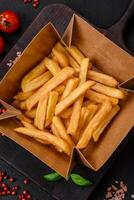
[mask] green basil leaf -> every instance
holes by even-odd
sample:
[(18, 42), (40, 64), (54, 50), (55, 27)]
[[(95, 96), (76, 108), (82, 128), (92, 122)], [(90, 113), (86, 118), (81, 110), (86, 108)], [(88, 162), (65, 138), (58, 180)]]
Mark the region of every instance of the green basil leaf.
[(87, 186), (92, 185), (92, 182), (91, 181), (86, 179), (79, 175), (74, 173), (73, 172), (70, 176), (73, 182), (74, 183), (79, 186)]
[(45, 180), (50, 182), (55, 181), (61, 180), (63, 177), (62, 176), (55, 172), (52, 172), (54, 173), (47, 174), (42, 177), (45, 179)]

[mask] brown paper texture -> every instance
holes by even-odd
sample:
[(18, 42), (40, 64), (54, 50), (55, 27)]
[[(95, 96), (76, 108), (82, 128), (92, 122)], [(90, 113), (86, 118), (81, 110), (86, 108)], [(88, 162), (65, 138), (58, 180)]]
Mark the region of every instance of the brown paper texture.
[[(101, 138), (98, 143), (91, 142), (85, 150), (81, 151), (75, 148), (70, 158), (64, 154), (59, 153), (54, 150), (51, 146), (47, 146), (40, 144), (29, 137), (25, 137), (13, 131), (14, 128), (20, 125), (18, 121), (15, 118), (2, 120), (0, 122), (0, 131), (30, 152), (35, 156), (54, 170), (63, 176), (67, 178), (69, 173), (75, 164), (75, 151), (78, 155), (83, 164), (92, 169), (96, 171), (102, 167), (122, 141), (127, 135), (130, 130), (134, 124), (134, 94), (129, 93), (127, 100), (121, 103), (121, 112), (117, 115), (104, 132)], [(118, 79), (121, 83), (129, 79), (134, 76), (134, 58), (116, 45), (78, 16), (74, 15), (71, 20), (63, 37), (63, 40), (67, 46), (68, 45), (72, 44), (77, 46), (85, 55), (90, 57), (95, 67), (107, 74), (111, 75)], [(19, 89), (21, 80), (24, 75), (37, 64), (46, 56), (50, 53), (52, 48), (57, 41), (61, 39), (59, 35), (56, 31), (52, 24), (46, 25), (31, 42), (25, 50), (20, 58), (17, 63), (13, 65), (1, 82), (0, 85), (0, 98), (4, 101), (9, 102)]]

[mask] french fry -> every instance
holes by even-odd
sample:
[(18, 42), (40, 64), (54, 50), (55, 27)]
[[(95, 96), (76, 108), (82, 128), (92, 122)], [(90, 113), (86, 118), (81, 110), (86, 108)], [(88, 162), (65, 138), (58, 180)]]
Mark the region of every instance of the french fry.
[(65, 87), (62, 83), (61, 85), (60, 85), (53, 90), (56, 92), (58, 92), (59, 96), (63, 94)]
[(79, 52), (81, 51), (75, 46), (70, 46), (72, 47), (68, 47), (66, 48), (67, 50), (74, 59), (80, 64), (81, 64), (82, 60), (86, 57), (81, 53), (83, 52)]
[(74, 69), (77, 74), (80, 70), (80, 69), (79, 65), (76, 61), (68, 52), (63, 45), (59, 42), (57, 42), (55, 46), (55, 48), (59, 51), (61, 51), (64, 55), (65, 53), (65, 55), (68, 59), (70, 66), (74, 68)]
[(59, 51), (63, 53), (67, 56), (68, 56), (68, 53), (65, 48), (62, 44), (61, 42), (57, 42), (54, 48)]
[(94, 116), (98, 109), (98, 106), (96, 105), (90, 105), (87, 107), (82, 107), (81, 112), (80, 122), (79, 125), (79, 129), (81, 129), (87, 125), (91, 120)]
[(45, 129), (44, 128), (46, 117), (47, 110), (48, 98), (49, 95), (47, 94), (45, 94), (39, 101), (37, 108), (36, 114), (34, 122), (35, 126), (39, 128), (41, 130)]
[(25, 85), (26, 84), (28, 83), (39, 76), (44, 73), (47, 69), (44, 63), (45, 59), (44, 59), (35, 67), (27, 74), (26, 74), (22, 80), (21, 85), (22, 89)]
[(52, 74), (48, 71), (46, 72), (43, 74), (42, 74), (36, 78), (24, 85), (22, 89), (25, 93), (26, 92), (32, 91), (37, 89), (47, 82), (49, 80), (52, 78)]
[(75, 137), (75, 143), (77, 143), (80, 137), (80, 135), (82, 131), (82, 129), (86, 126), (88, 119), (88, 118), (90, 114), (90, 112), (88, 108), (86, 107), (82, 107), (81, 110), (79, 124)]
[(76, 73), (79, 73), (80, 69), (80, 67), (78, 63), (76, 62), (72, 56), (68, 54), (68, 58), (70, 66), (73, 67)]
[(94, 104), (91, 104), (87, 106), (87, 107), (89, 111), (89, 117), (88, 115), (87, 123), (89, 123), (96, 113), (99, 108), (99, 106)]
[(60, 72), (61, 69), (60, 68), (58, 64), (58, 63), (53, 60), (49, 58), (46, 58), (45, 61), (45, 65), (46, 67), (50, 72), (54, 77), (58, 72)]
[(66, 119), (67, 119), (71, 116), (72, 112), (72, 107), (68, 108), (68, 109), (63, 111), (60, 115), (61, 118)]
[(33, 91), (29, 91), (31, 92), (18, 92), (18, 94), (12, 98), (15, 98), (13, 99), (20, 101), (24, 101), (33, 94)]
[(119, 89), (103, 85), (104, 84), (97, 83), (91, 88), (94, 90), (105, 95), (119, 99), (123, 99), (125, 96), (125, 94)]
[(22, 113), (20, 115), (16, 116), (17, 119), (21, 121), (26, 121), (24, 122), (32, 123), (32, 120), (27, 117)]
[(29, 98), (26, 101), (27, 106), (28, 110), (31, 110), (37, 103), (41, 97), (57, 87), (58, 86), (64, 81), (73, 75), (74, 71), (72, 68), (68, 67), (67, 67), (63, 69), (57, 74), (57, 75), (52, 78), (37, 91)]
[[(31, 129), (36, 130), (35, 126), (25, 121), (21, 121), (21, 122), (24, 126), (25, 127)], [(43, 144), (47, 145), (51, 144), (49, 142), (38, 139), (35, 138), (35, 140)]]
[(56, 127), (52, 122), (50, 128), (51, 126), (51, 130), (52, 132), (55, 136), (60, 137), (60, 135)]
[(55, 116), (55, 118), (54, 116), (52, 121), (56, 128), (61, 138), (64, 139), (72, 148), (74, 145), (74, 144), (72, 140), (68, 134), (67, 133), (63, 123), (61, 119), (60, 118)]
[(112, 106), (110, 102), (106, 101), (108, 102), (104, 102), (99, 110), (92, 119), (89, 123), (86, 128), (82, 134), (82, 135), (79, 141), (78, 140), (77, 148), (82, 149), (86, 147), (90, 141), (92, 137), (93, 133), (96, 129), (102, 122), (108, 114), (112, 110)]
[[(59, 134), (54, 124), (52, 122), (51, 127), (52, 133), (56, 136), (60, 138)], [(61, 149), (57, 147), (54, 147), (58, 150), (56, 151), (62, 152), (62, 149)]]
[(77, 78), (72, 78), (68, 80), (64, 91), (62, 97), (61, 95), (61, 99), (63, 99), (71, 93), (77, 86), (79, 82), (79, 79)]
[(26, 135), (30, 137), (44, 141), (45, 141), (45, 143), (47, 142), (59, 148), (60, 149), (64, 150), (62, 151), (65, 152), (69, 157), (71, 154), (71, 150), (72, 150), (68, 144), (69, 143), (66, 143), (63, 139), (59, 138), (54, 135), (53, 135), (50, 133), (45, 131), (41, 131), (37, 129), (36, 130), (23, 127), (20, 127), (13, 130), (17, 131), (16, 132)]
[(85, 95), (85, 97), (89, 98), (88, 99), (97, 103), (103, 103), (105, 101), (109, 101), (113, 104), (111, 105), (117, 105), (119, 101), (118, 99), (104, 95), (100, 93), (96, 92), (92, 90), (88, 90)]
[(21, 101), (20, 103), (20, 107), (22, 110), (26, 110), (27, 109), (26, 105), (26, 101)]
[(88, 73), (88, 79), (90, 79), (98, 82), (108, 86), (115, 87), (119, 84), (117, 80), (113, 77), (102, 73), (91, 70), (89, 70)]
[(36, 115), (37, 108), (34, 108), (31, 110), (30, 111), (26, 110), (24, 114), (31, 119), (34, 119)]
[(56, 49), (54, 47), (52, 51), (52, 54), (53, 52), (54, 56), (56, 56), (56, 57), (58, 61), (58, 62), (62, 68), (67, 67), (69, 66), (69, 62), (67, 57), (65, 56), (66, 55)]
[(48, 101), (47, 110), (46, 118), (45, 122), (45, 126), (46, 128), (49, 124), (50, 125), (51, 122), (54, 114), (56, 105), (58, 100), (58, 93), (54, 91), (50, 92)]
[(57, 64), (58, 62), (58, 60), (56, 56), (52, 54), (52, 60), (56, 62)]
[(24, 127), (32, 129), (36, 129), (34, 125), (30, 123), (29, 123), (26, 121), (21, 120), (21, 124), (22, 123)]
[(70, 95), (69, 95), (62, 100), (56, 105), (55, 114), (55, 115), (59, 115), (62, 111), (66, 109), (73, 104), (76, 99), (80, 96), (84, 94), (89, 88), (95, 84), (95, 82), (93, 81), (88, 81), (84, 83), (71, 92)]
[[(67, 131), (71, 136), (72, 134), (73, 139), (75, 140), (76, 131), (77, 131), (80, 118), (81, 107), (82, 107), (84, 96), (80, 96), (76, 101), (73, 106), (72, 116), (71, 114), (71, 116), (69, 125)], [(89, 63), (89, 59), (88, 58), (84, 58), (82, 62), (81, 61), (80, 72), (79, 78), (80, 80), (79, 86), (85, 82), (86, 80), (88, 68)]]
[(103, 132), (104, 130), (111, 121), (119, 111), (120, 109), (121, 108), (117, 105), (114, 107), (113, 107), (111, 111), (101, 123), (98, 127), (93, 133), (93, 139), (96, 143)]

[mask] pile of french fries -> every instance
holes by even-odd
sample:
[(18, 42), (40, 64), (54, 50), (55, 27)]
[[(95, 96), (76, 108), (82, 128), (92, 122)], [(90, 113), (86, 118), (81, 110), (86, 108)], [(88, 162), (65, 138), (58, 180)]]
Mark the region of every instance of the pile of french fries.
[(23, 78), (21, 84), (21, 89), (16, 96), (14, 96), (13, 106), (21, 110), (22, 114), (17, 117), (21, 122), (22, 126), (15, 129), (16, 132), (32, 137), (37, 141), (45, 145), (52, 145), (57, 151), (62, 152), (70, 156), (73, 148), (75, 146), (79, 149), (85, 149), (92, 139), (95, 142), (97, 142), (104, 130), (120, 109), (119, 104), (119, 100), (123, 99), (125, 96), (124, 92), (117, 88), (118, 82), (115, 78), (110, 76), (93, 70), (92, 64), (88, 58), (84, 56), (76, 46), (66, 47), (61, 42), (57, 42), (49, 56), (44, 58), (41, 63), (40, 63), (27, 74)]

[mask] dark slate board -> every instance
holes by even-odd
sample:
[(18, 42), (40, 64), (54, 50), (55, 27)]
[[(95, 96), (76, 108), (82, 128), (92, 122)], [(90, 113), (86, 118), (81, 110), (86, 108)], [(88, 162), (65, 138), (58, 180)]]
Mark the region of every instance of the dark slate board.
[[(78, 172), (82, 175), (92, 180), (94, 184), (89, 188), (82, 188), (75, 186), (71, 181), (67, 182), (63, 180), (57, 183), (47, 183), (42, 180), (42, 175), (51, 171), (46, 165), (37, 159), (32, 155), (14, 142), (5, 137), (0, 137), (0, 157), (11, 165), (23, 174), (31, 178), (34, 182), (42, 187), (46, 191), (55, 199), (64, 200), (68, 200), (68, 199), (72, 200), (76, 199), (83, 200), (87, 199), (92, 192), (98, 184), (102, 178), (108, 170), (116, 156), (128, 142), (132, 136), (133, 131), (131, 131), (129, 135), (125, 141), (120, 146), (113, 155), (112, 157), (102, 169), (97, 172), (95, 172), (80, 165), (77, 166), (73, 171)], [(24, 49), (31, 40), (38, 32), (44, 25), (51, 21), (57, 29), (61, 35), (63, 34), (74, 12), (74, 11), (67, 7), (59, 4), (55, 4), (44, 8), (28, 29), (17, 43), (12, 49), (3, 61), (0, 66), (0, 78), (2, 78), (9, 68), (6, 64), (10, 59), (14, 60), (17, 51), (23, 51)], [(121, 32), (117, 31), (121, 27), (122, 32), (125, 23), (126, 25), (127, 20), (132, 13), (133, 9), (133, 3), (129, 6), (128, 11), (132, 12), (126, 12), (122, 18), (115, 25), (110, 28), (106, 30), (98, 29), (105, 34), (110, 38), (115, 41), (122, 47), (127, 50), (121, 38)], [(120, 38), (115, 35), (115, 32), (119, 33)]]

